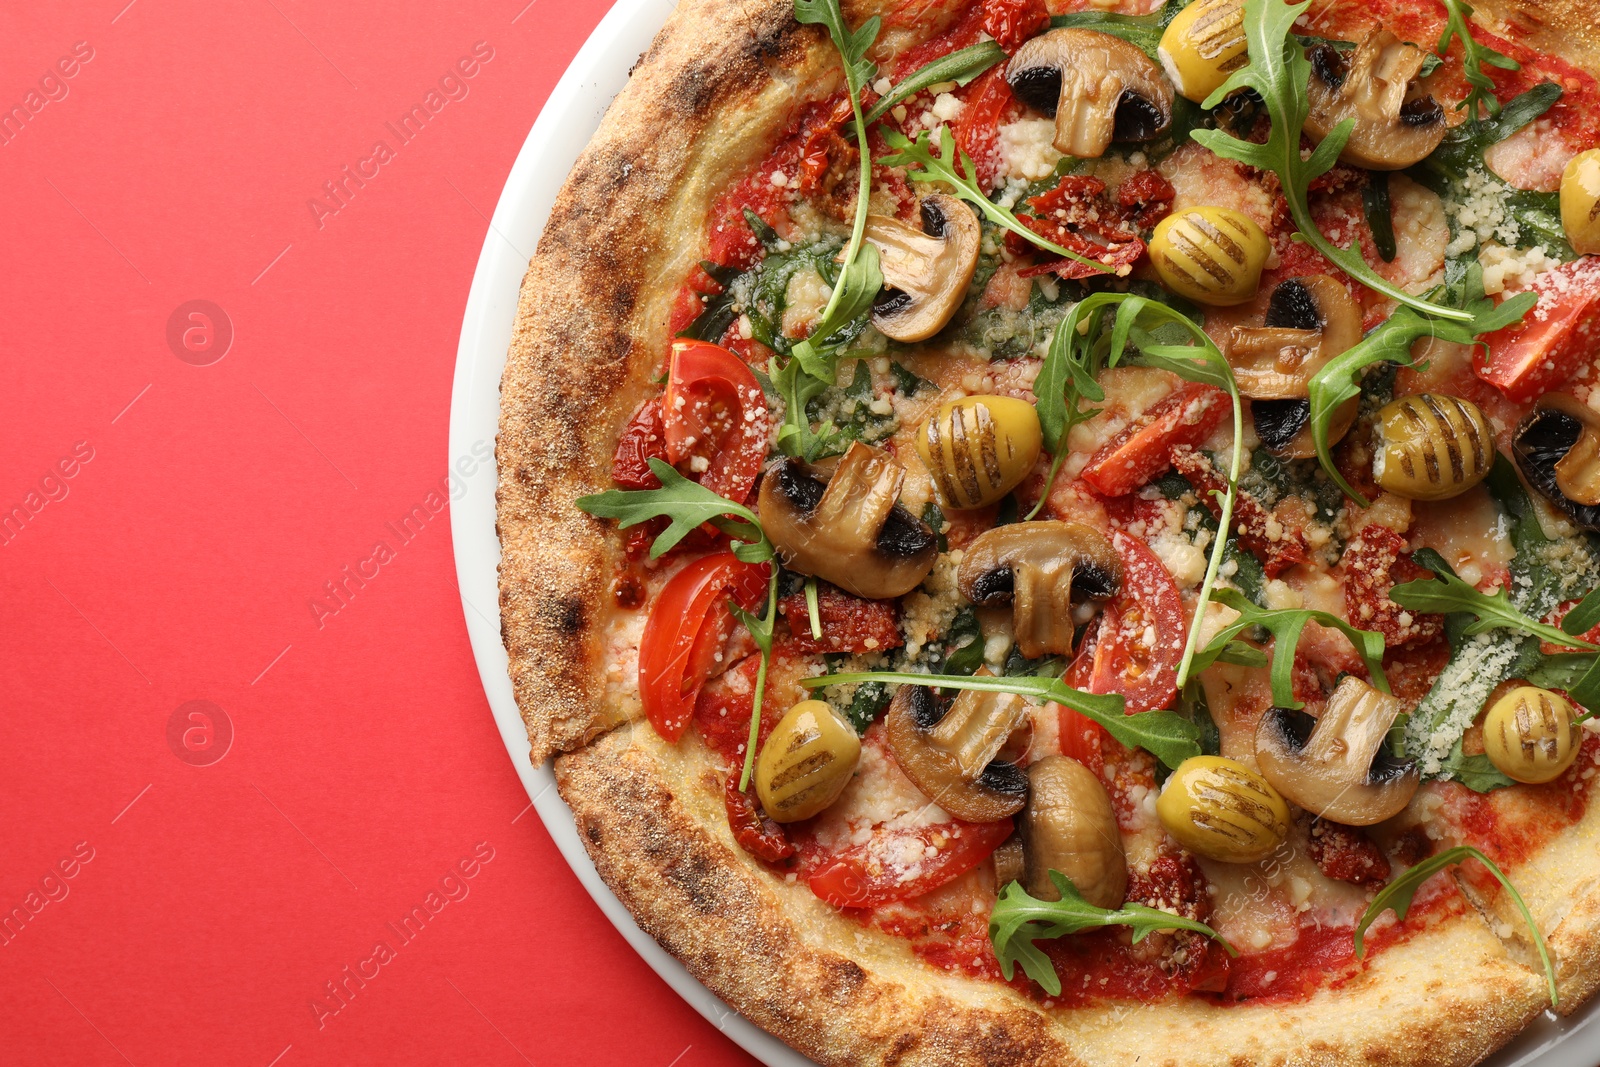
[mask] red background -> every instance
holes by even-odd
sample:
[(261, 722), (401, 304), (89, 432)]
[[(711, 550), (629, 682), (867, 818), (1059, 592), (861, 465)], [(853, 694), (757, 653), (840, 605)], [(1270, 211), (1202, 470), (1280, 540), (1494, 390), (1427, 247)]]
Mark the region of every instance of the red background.
[[(0, 392), (0, 595), (6, 604), (0, 725), (0, 917), (0, 1062), (104, 1064), (623, 1063), (660, 1067), (750, 1062), (647, 969), (589, 900), (532, 812), (495, 729), (475, 673), (456, 590), (447, 512), (428, 510), (446, 465), (448, 396), (464, 304), (488, 221), (514, 157), (549, 90), (606, 8), (606, 0), (401, 0), (353, 5), (291, 0), (60, 0), (0, 12), (0, 108), (23, 107), (0, 136), (3, 388)], [(387, 130), (481, 42), (493, 50), (408, 144)], [(167, 339), (169, 317), (197, 298), (217, 304), (235, 336), (223, 357), (201, 318), (185, 362)], [(370, 157), (381, 139), (394, 154), (338, 205), (322, 187)], [(433, 892), (439, 909), (409, 944), (389, 928)], [(325, 591), (349, 566), (372, 577), (332, 602)], [(417, 505), (425, 521), (407, 542), (387, 528)], [(447, 884), (440, 882), (476, 850), (493, 858)], [(174, 713), (195, 699), (221, 710), (195, 721)], [(489, 474), (478, 470), (457, 492), (488, 492)], [(394, 951), (387, 963), (367, 963), (380, 939)], [(327, 982), (342, 981), (348, 1000), (329, 999)], [(371, 576), (377, 541), (392, 550)], [(344, 967), (376, 975), (358, 986)], [(232, 747), (214, 757), (229, 722)]]

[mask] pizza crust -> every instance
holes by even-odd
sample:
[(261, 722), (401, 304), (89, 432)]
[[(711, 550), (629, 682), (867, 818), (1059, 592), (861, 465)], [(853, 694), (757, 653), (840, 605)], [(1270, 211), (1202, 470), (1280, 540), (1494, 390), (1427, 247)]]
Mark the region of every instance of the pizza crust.
[[(1050, 1012), (1006, 986), (954, 976), (920, 963), (905, 942), (868, 930), (751, 861), (733, 842), (702, 746), (667, 746), (605, 701), (612, 577), (621, 563), (621, 540), (610, 527), (576, 510), (575, 497), (605, 489), (617, 435), (663, 368), (671, 298), (702, 249), (707, 208), (714, 194), (761, 156), (803, 105), (837, 89), (837, 57), (820, 31), (794, 23), (792, 0), (685, 0), (639, 63), (561, 192), (522, 287), (517, 324), (502, 385), (498, 512), (503, 637), (536, 764), (555, 756), (558, 784), (602, 877), (646, 930), (732, 1007), (821, 1064), (1128, 1064), (1184, 1066), (1263, 1064), (1470, 1065), (1504, 1043), (1544, 1007), (1543, 976), (1514, 959), (1477, 914), (1458, 915), (1375, 956), (1363, 973), (1300, 1004), (1219, 1007), (1197, 999)], [(1571, 1010), (1600, 983), (1600, 897), (1591, 832), (1572, 872), (1551, 868), (1546, 908), (1563, 973), (1564, 1010)], [(1540, 32), (1591, 18), (1581, 0), (1549, 0)], [(852, 26), (890, 4), (847, 4)], [(954, 5), (935, 0), (918, 17), (945, 20)], [(1580, 825), (1600, 825), (1600, 808)]]

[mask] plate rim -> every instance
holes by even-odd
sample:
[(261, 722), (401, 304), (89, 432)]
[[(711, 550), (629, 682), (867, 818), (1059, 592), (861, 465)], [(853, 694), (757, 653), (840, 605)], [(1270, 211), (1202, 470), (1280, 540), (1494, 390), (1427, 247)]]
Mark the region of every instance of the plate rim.
[[(677, 0), (617, 0), (584, 42), (544, 103), (507, 177), (486, 233), (465, 307), (452, 384), (447, 459), (450, 471), (480, 443), (493, 442), (498, 428), (499, 384), (515, 319), (518, 294), (528, 259), (565, 177), (632, 68), (676, 6)], [(499, 541), (495, 528), (496, 465), (488, 462), (489, 479), (468, 479), (466, 492), (450, 501), (453, 553), (463, 613), (479, 676), (501, 738), (534, 809), (575, 875), (608, 920), (657, 975), (707, 1021), (768, 1067), (813, 1067), (812, 1062), (729, 1007), (638, 926), (629, 912), (601, 879), (578, 835), (571, 810), (558, 795), (551, 763), (536, 766), (508, 675), (508, 657), (501, 638), (498, 604)], [(1575, 1016), (1560, 1018), (1547, 1011), (1483, 1063), (1481, 1067), (1591, 1067), (1593, 1054), (1600, 1051), (1600, 1030), (1591, 1027), (1600, 1014), (1600, 995)]]

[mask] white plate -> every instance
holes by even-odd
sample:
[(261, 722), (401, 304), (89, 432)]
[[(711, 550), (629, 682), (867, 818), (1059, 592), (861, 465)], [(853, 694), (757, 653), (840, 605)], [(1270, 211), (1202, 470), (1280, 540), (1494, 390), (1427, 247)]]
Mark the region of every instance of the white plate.
[[(495, 439), (499, 412), (499, 384), (514, 324), (520, 282), (561, 185), (635, 63), (675, 7), (675, 0), (619, 0), (594, 30), (553, 91), (533, 127), (509, 175), (486, 236), (467, 303), (454, 378), (449, 439), (451, 467)], [(452, 534), (466, 621), (480, 676), (503, 740), (536, 811), (568, 863), (609, 920), (647, 962), (694, 1009), (769, 1067), (804, 1067), (811, 1062), (737, 1014), (703, 986), (639, 927), (598, 875), (577, 834), (571, 811), (558, 796), (550, 766), (534, 767), (529, 760), (530, 747), (509, 680), (499, 621), (493, 465), (487, 478), (465, 478), (468, 490), (451, 505)], [(1600, 1013), (1599, 998), (1575, 1018), (1561, 1021), (1546, 1013), (1485, 1067), (1587, 1067), (1600, 1061), (1600, 1031), (1591, 1025)]]

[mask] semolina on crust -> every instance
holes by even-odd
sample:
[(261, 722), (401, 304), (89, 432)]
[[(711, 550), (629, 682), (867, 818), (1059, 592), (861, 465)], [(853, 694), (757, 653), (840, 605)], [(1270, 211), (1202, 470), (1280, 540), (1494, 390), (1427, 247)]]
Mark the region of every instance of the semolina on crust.
[[(1524, 947), (1498, 938), (1476, 913), (1451, 916), (1375, 956), (1365, 972), (1300, 1004), (1218, 1007), (1200, 999), (1048, 1011), (1008, 987), (954, 975), (920, 963), (905, 943), (863, 927), (753, 862), (732, 840), (708, 755), (700, 745), (669, 746), (607, 704), (604, 677), (621, 543), (614, 530), (573, 507), (575, 497), (605, 489), (617, 435), (661, 371), (675, 286), (701, 254), (707, 209), (716, 193), (763, 156), (803, 105), (838, 89), (838, 58), (821, 31), (794, 22), (792, 0), (684, 0), (638, 65), (568, 178), (525, 278), (502, 388), (499, 463), (500, 605), (512, 679), (537, 764), (554, 756), (558, 785), (602, 878), (644, 928), (729, 1005), (822, 1065), (1139, 1064), (1143, 1067), (1246, 1067), (1258, 1064), (1468, 1067), (1516, 1034), (1544, 1005), (1544, 982)], [(1600, 804), (1528, 867), (1537, 911), (1558, 960), (1566, 1011), (1593, 993), (1600, 977)], [(1541, 44), (1591, 68), (1590, 55), (1574, 56), (1572, 31), (1593, 35), (1593, 0), (1546, 0), (1538, 9), (1485, 4)], [(918, 15), (925, 29), (953, 17), (951, 0), (928, 0)], [(876, 0), (846, 5), (851, 25), (892, 6)]]

